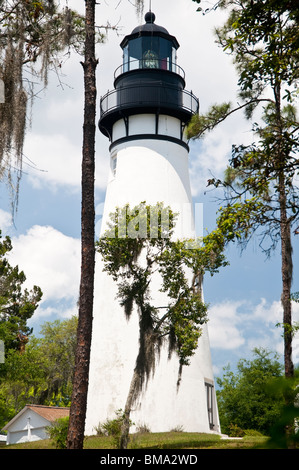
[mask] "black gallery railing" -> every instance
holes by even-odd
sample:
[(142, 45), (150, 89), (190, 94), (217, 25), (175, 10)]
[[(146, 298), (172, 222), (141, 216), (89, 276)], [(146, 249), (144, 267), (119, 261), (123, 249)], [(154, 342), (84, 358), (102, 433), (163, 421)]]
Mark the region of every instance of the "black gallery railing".
[(134, 86), (133, 85), (121, 87), (117, 89), (107, 92), (101, 99), (100, 103), (101, 117), (110, 112), (112, 112), (118, 109), (138, 108), (142, 107), (147, 108), (151, 107), (164, 108), (169, 108), (180, 111), (185, 111), (195, 115), (199, 109), (199, 100), (193, 93), (171, 85), (163, 84), (139, 84)]
[(136, 70), (150, 70), (148, 69), (157, 70), (165, 70), (176, 74), (185, 79), (185, 73), (183, 69), (174, 62), (170, 61), (167, 59), (158, 59), (148, 60), (142, 59), (140, 60), (131, 60), (124, 63), (115, 70), (114, 75), (115, 79), (124, 73)]

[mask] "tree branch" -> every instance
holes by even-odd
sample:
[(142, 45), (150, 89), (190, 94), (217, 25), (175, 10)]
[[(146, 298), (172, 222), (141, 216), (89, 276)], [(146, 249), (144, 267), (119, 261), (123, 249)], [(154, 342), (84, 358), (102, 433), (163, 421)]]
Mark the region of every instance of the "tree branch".
[(270, 99), (266, 98), (255, 98), (241, 105), (240, 105), (233, 109), (227, 106), (230, 110), (225, 112), (221, 116), (221, 109), (220, 112), (220, 116), (215, 119), (212, 114), (213, 112), (211, 109), (206, 116), (202, 116), (204, 120), (208, 121), (206, 125), (201, 126), (199, 122), (195, 121), (201, 118), (197, 116), (199, 115), (195, 115), (192, 119), (188, 127), (187, 134), (188, 138), (194, 140), (198, 138), (201, 138), (206, 131), (210, 131), (214, 129), (217, 125), (224, 121), (228, 117), (234, 113), (244, 108), (253, 104), (258, 104), (262, 102), (274, 103), (274, 101)]

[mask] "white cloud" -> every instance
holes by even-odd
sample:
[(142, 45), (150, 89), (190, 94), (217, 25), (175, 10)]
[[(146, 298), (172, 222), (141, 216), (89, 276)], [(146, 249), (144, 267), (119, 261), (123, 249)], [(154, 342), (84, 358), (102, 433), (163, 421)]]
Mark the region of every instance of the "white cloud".
[[(81, 172), (82, 152), (81, 145), (77, 145), (69, 139), (66, 135), (60, 134), (47, 135), (32, 133), (27, 135), (24, 153), (34, 163), (35, 169), (32, 166), (27, 172), (28, 176), (28, 180), (35, 189), (43, 189), (47, 188), (55, 191), (61, 188), (77, 191), (81, 191)], [(101, 152), (96, 153), (96, 173), (95, 184), (97, 188), (102, 189), (106, 187), (108, 172), (108, 165), (107, 163), (108, 149), (106, 155)]]
[(209, 310), (209, 324), (208, 322), (210, 343), (212, 348), (229, 349), (235, 349), (241, 346), (246, 342), (239, 327), (238, 309), (243, 305), (243, 302), (224, 301), (226, 302), (213, 305)]
[(6, 234), (10, 231), (9, 230), (12, 224), (12, 218), (11, 214), (4, 210), (0, 208), (0, 228), (2, 235), (2, 237), (7, 235)]
[[(261, 335), (258, 339), (259, 345), (272, 350), (276, 351), (282, 355), (284, 347), (282, 335), (283, 331), (282, 326), (277, 325), (283, 323), (283, 309), (280, 301), (273, 301), (271, 304), (267, 303), (265, 299), (261, 299), (260, 305), (257, 305), (253, 313), (254, 317), (257, 321), (257, 325), (261, 325)], [(294, 336), (292, 344), (293, 352), (293, 361), (298, 364), (299, 360), (299, 331)], [(293, 326), (299, 323), (299, 303), (292, 302), (292, 322)]]
[(48, 135), (28, 134), (26, 141), (24, 153), (33, 161), (37, 168), (36, 172), (30, 171), (29, 178), (34, 187), (50, 186), (54, 187), (61, 186), (80, 187), (80, 173), (81, 169), (80, 162), (81, 161), (80, 148), (74, 145), (64, 136), (59, 134)]
[[(75, 304), (74, 302), (69, 304), (71, 306), (67, 306), (63, 304), (55, 307), (50, 306), (46, 307), (42, 304), (39, 306), (35, 314), (34, 315), (33, 320), (39, 319), (38, 320), (49, 318), (49, 317), (54, 318), (70, 318), (75, 315), (77, 314), (77, 309)], [(58, 301), (57, 304), (59, 304)]]
[[(226, 300), (220, 303), (213, 305), (209, 310), (209, 336), (212, 349), (227, 350), (235, 350), (239, 348), (240, 354), (244, 356), (258, 346), (283, 355), (283, 347), (282, 328), (275, 325), (283, 322), (283, 315), (281, 303), (280, 301), (267, 302), (265, 298), (261, 298), (260, 302), (255, 305), (246, 300), (238, 301)], [(299, 331), (293, 339), (293, 357), (294, 363), (299, 363)], [(299, 303), (292, 302), (292, 308), (293, 324), (298, 323), (299, 319)], [(244, 349), (244, 354), (240, 351)]]
[[(29, 170), (31, 183), (36, 187), (57, 189), (61, 186), (79, 190), (80, 184), (83, 112), (83, 69), (79, 62), (83, 58), (74, 54), (62, 68), (64, 90), (60, 86), (56, 76), (52, 75), (49, 87), (40, 100), (36, 100), (33, 109), (33, 126), (25, 141), (25, 153), (40, 171)], [(178, 64), (183, 67), (186, 73), (187, 89), (192, 90), (200, 98), (202, 112), (213, 103), (234, 99), (236, 84), (235, 70), (230, 58), (215, 44), (214, 27), (224, 22), (226, 13), (219, 10), (206, 16), (196, 12), (197, 5), (190, 1), (187, 5), (185, 0), (163, 0), (159, 5), (153, 6), (156, 16), (156, 23), (165, 26), (171, 34), (176, 36), (181, 46), (178, 51)], [(144, 23), (144, 19), (137, 16), (134, 7), (126, 0), (113, 0), (108, 4), (99, 4), (96, 9), (97, 25), (105, 25), (107, 20), (113, 25), (118, 25), (119, 29), (118, 34), (112, 31), (108, 32), (108, 38), (105, 44), (96, 46), (96, 54), (99, 59), (97, 70), (97, 121), (99, 117), (99, 105), (100, 97), (113, 87), (113, 71), (122, 63), (122, 51), (119, 45), (124, 35), (129, 34), (137, 24)], [(236, 133), (235, 125), (231, 125), (228, 129), (228, 136), (218, 131), (208, 136), (204, 143), (204, 151), (196, 155), (194, 166), (196, 173), (194, 185), (198, 188), (198, 178), (207, 168), (213, 170), (218, 168), (222, 170), (230, 143), (230, 135)], [(97, 127), (96, 134), (96, 187), (103, 190), (106, 186), (108, 173), (109, 142), (107, 138), (103, 137)], [(76, 0), (73, 7), (77, 5), (82, 12), (82, 3)]]
[[(13, 249), (9, 257), (10, 261), (12, 265), (18, 265), (21, 270), (23, 270), (26, 276), (26, 285), (29, 289), (34, 285), (39, 285), (43, 292), (43, 297), (40, 309), (35, 313), (43, 315), (59, 311), (61, 316), (68, 315), (68, 312), (61, 311), (61, 305), (66, 304), (74, 306), (78, 300), (79, 290), (80, 268), (80, 240), (66, 236), (52, 227), (48, 226), (39, 226), (37, 225), (30, 228), (25, 235), (13, 238)], [(47, 306), (48, 302), (51, 302), (51, 307)]]
[[(71, 138), (67, 133), (56, 133), (48, 134), (32, 132), (27, 135), (25, 143), (24, 154), (29, 158), (30, 162), (29, 166), (25, 167), (28, 178), (28, 182), (36, 189), (48, 189), (56, 191), (62, 188), (72, 191), (81, 191), (81, 185), (82, 144), (81, 134), (76, 136), (76, 140)], [(97, 136), (95, 155), (95, 188), (101, 190), (106, 189), (109, 167), (109, 142), (102, 136)], [(25, 157), (25, 164), (27, 160)]]
[(253, 312), (254, 318), (258, 321), (262, 321), (265, 325), (276, 324), (282, 321), (282, 306), (280, 301), (273, 301), (270, 305), (265, 298), (262, 298), (259, 304), (255, 308)]
[(206, 134), (202, 140), (191, 144), (190, 161), (190, 176), (192, 188), (192, 192), (195, 196), (206, 188), (207, 184), (207, 180), (213, 177), (223, 179), (223, 173), (227, 166), (232, 155), (232, 145), (250, 145), (253, 141), (253, 134), (251, 130), (251, 124), (243, 119), (242, 112), (238, 112), (234, 116), (227, 119), (228, 120), (218, 126), (211, 132)]

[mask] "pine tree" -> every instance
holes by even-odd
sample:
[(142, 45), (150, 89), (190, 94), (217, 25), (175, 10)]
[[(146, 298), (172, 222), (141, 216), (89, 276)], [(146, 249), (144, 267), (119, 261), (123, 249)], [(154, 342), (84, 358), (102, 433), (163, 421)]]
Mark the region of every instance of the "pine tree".
[(92, 326), (94, 279), (95, 249), (95, 237), (94, 220), (95, 216), (94, 201), (95, 144), (96, 88), (96, 72), (97, 61), (95, 57), (95, 0), (85, 0), (85, 58), (82, 64), (84, 72), (84, 87), (85, 95), (83, 135), (81, 186), (82, 190), (81, 217), (81, 276), (79, 302), (79, 313), (77, 335), (77, 342), (73, 388), (67, 444), (68, 449), (83, 449), (83, 443), (87, 400), (88, 380)]
[[(291, 292), (293, 268), (292, 243), (292, 228), (298, 226), (299, 214), (299, 188), (296, 179), (299, 168), (298, 152), (299, 142), (299, 125), (296, 113), (298, 98), (297, 90), (299, 75), (298, 63), (299, 55), (299, 10), (297, 2), (270, 0), (259, 1), (245, 0), (221, 0), (216, 6), (227, 10), (229, 15), (224, 27), (216, 29), (217, 41), (224, 50), (233, 56), (239, 78), (239, 98), (241, 103), (234, 107), (229, 103), (213, 106), (205, 116), (194, 117), (189, 128), (189, 137), (198, 139), (236, 111), (244, 108), (247, 119), (252, 119), (255, 111), (262, 106), (261, 123), (253, 123), (253, 131), (257, 139), (250, 146), (234, 146), (231, 159), (223, 181), (213, 178), (207, 183), (217, 186), (223, 186), (225, 190), (225, 205), (220, 208), (217, 224), (218, 228), (224, 235), (227, 243), (236, 240), (245, 246), (254, 232), (260, 235), (262, 247), (269, 256), (279, 242), (281, 249), (282, 306), (283, 311), (285, 377), (293, 377), (292, 344), (293, 333), (291, 303)], [(267, 247), (262, 243), (268, 241)]]

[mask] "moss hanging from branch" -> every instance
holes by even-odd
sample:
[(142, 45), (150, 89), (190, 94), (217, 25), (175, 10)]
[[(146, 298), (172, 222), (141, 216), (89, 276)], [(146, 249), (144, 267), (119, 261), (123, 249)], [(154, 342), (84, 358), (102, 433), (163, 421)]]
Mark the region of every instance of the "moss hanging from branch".
[[(85, 35), (84, 18), (68, 8), (59, 11), (58, 4), (53, 0), (43, 0), (36, 2), (29, 0), (6, 0), (1, 2), (0, 11), (0, 79), (4, 88), (4, 103), (0, 102), (0, 180), (7, 179), (12, 193), (13, 211), (18, 197), (19, 183), (22, 173), (23, 149), (25, 135), (28, 124), (27, 114), (28, 104), (34, 102), (33, 80), (41, 83), (46, 87), (48, 83), (48, 77), (49, 71), (59, 69), (62, 63), (62, 53), (68, 57), (72, 50), (84, 54), (84, 39)], [(96, 42), (104, 42), (102, 33), (97, 33)]]
[[(163, 202), (151, 207), (143, 202), (131, 209), (129, 205), (119, 208), (112, 214), (107, 230), (97, 243), (97, 250), (103, 258), (105, 271), (112, 276), (118, 287), (117, 297), (128, 320), (134, 312), (134, 306), (139, 320), (139, 348), (124, 411), (124, 421), (120, 446), (126, 449), (128, 442), (130, 415), (132, 409), (151, 376), (155, 374), (155, 369), (163, 344), (168, 348), (168, 356), (178, 355), (178, 387), (181, 377), (182, 367), (189, 365), (190, 359), (196, 350), (203, 325), (207, 320), (207, 307), (202, 300), (201, 283), (204, 273), (208, 271), (211, 275), (227, 264), (223, 254), (223, 243), (217, 236), (206, 236), (200, 245), (196, 240), (172, 240), (176, 216), (169, 207), (164, 207)], [(158, 293), (162, 293), (164, 305), (153, 305)]]
[(144, 9), (144, 0), (135, 0), (135, 5), (137, 14), (141, 17), (143, 15)]

